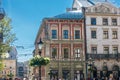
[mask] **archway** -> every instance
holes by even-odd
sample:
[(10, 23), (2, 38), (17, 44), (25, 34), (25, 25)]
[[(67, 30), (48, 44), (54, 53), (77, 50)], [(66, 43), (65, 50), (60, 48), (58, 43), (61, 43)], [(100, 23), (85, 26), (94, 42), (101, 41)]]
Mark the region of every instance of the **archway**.
[(101, 76), (103, 80), (104, 79), (109, 76), (108, 73), (108, 69), (107, 65), (104, 65), (102, 68)]
[(113, 76), (115, 79), (116, 80), (118, 79), (119, 67), (118, 65), (114, 65), (112, 68)]
[(51, 70), (49, 74), (50, 76), (50, 80), (54, 80), (52, 79), (57, 80), (58, 80), (58, 70)]

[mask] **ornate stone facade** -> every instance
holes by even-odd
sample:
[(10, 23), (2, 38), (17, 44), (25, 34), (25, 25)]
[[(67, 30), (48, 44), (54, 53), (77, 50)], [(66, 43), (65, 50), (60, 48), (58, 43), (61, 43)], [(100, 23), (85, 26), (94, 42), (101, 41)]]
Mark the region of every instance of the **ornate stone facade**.
[[(85, 71), (84, 70), (84, 65), (83, 63), (85, 59), (84, 52), (84, 31), (83, 26), (84, 28), (83, 19), (58, 19), (50, 18), (48, 19), (44, 19), (40, 28), (41, 33), (40, 33), (36, 39), (36, 42), (40, 40), (38, 39), (41, 37), (45, 44), (44, 43), (43, 53), (42, 51), (43, 56), (45, 56), (49, 57), (51, 61), (49, 65), (45, 67), (44, 66), (45, 72), (46, 73), (41, 72), (46, 75), (42, 75), (42, 77), (46, 80), (53, 79), (58, 80), (59, 78), (63, 79), (74, 80), (75, 78), (82, 79), (84, 75), (83, 75)], [(57, 35), (56, 38), (52, 37), (56, 34)], [(57, 32), (55, 33), (51, 32), (54, 31), (53, 30)], [(76, 34), (76, 31), (78, 31), (78, 34)], [(65, 36), (66, 33), (66, 38)], [(77, 38), (75, 37), (78, 36)]]

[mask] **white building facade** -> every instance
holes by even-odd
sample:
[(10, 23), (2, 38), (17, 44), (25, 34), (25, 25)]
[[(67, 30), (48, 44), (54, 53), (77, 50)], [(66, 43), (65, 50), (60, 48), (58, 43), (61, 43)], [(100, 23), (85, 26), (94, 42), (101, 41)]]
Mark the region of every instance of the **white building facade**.
[[(98, 77), (99, 76), (103, 78), (108, 77), (112, 74), (115, 79), (116, 80), (120, 77), (119, 72), (120, 74), (119, 67), (120, 69), (120, 64), (119, 60), (120, 56), (119, 51), (120, 53), (120, 8), (118, 8), (109, 2), (105, 1), (101, 2), (92, 2), (89, 0), (75, 0), (73, 3), (73, 8), (76, 8), (78, 10), (83, 8), (81, 7), (85, 7), (85, 16), (86, 22), (85, 20), (86, 28), (86, 59), (88, 63), (89, 58), (90, 58), (95, 61), (92, 61), (92, 65), (96, 68), (95, 69), (92, 73), (92, 76), (90, 74), (90, 77)], [(89, 78), (89, 70), (87, 73), (87, 74)]]

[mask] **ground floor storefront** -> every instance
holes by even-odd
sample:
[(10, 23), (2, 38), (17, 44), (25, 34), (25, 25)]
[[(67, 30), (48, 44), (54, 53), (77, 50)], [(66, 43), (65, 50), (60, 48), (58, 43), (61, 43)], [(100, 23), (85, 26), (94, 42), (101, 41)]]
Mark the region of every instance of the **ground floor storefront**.
[(84, 78), (84, 68), (83, 70), (84, 66), (84, 63), (83, 65), (81, 61), (67, 61), (69, 62), (65, 61), (59, 62), (61, 61), (58, 62), (51, 62), (49, 66), (49, 72), (48, 76), (50, 80), (60, 80), (58, 79), (67, 80), (83, 80)]
[(89, 72), (87, 73), (88, 79), (91, 78), (91, 79), (95, 79), (98, 78), (96, 79), (106, 80), (107, 79), (108, 80), (110, 78), (114, 78), (115, 80), (119, 80), (120, 78), (120, 71), (92, 71), (94, 72)]

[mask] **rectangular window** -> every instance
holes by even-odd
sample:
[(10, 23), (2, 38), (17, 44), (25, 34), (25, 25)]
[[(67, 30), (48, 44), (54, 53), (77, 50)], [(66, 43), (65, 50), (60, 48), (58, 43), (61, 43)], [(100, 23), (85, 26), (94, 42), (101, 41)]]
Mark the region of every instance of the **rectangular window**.
[(112, 24), (113, 26), (117, 26), (117, 19), (112, 19)]
[(118, 37), (117, 32), (118, 31), (112, 31), (112, 37), (113, 39), (117, 39), (117, 35)]
[(108, 31), (103, 31), (103, 39), (108, 39), (109, 38), (108, 35)]
[(68, 39), (68, 30), (63, 30), (63, 37), (64, 39)]
[(96, 54), (97, 52), (97, 47), (91, 47), (91, 52), (92, 54)]
[(75, 49), (75, 58), (80, 58), (80, 49)]
[(52, 58), (56, 58), (57, 56), (57, 48), (52, 48)]
[(52, 39), (57, 39), (57, 30), (52, 30)]
[(68, 58), (69, 57), (69, 53), (68, 48), (64, 48), (64, 58)]
[(103, 18), (103, 25), (108, 25), (108, 19), (107, 18)]
[(75, 30), (75, 39), (80, 39), (80, 30)]
[(96, 18), (91, 18), (91, 25), (96, 25)]
[(24, 72), (18, 72), (19, 76), (24, 76), (23, 73)]
[(19, 67), (19, 69), (18, 67), (19, 71), (23, 71), (23, 67)]
[(109, 54), (109, 47), (104, 47), (104, 54)]
[(96, 32), (97, 31), (93, 30), (91, 32), (91, 38), (94, 39), (96, 38)]
[(113, 54), (117, 54), (118, 52), (118, 47), (116, 46), (117, 47), (113, 47)]

